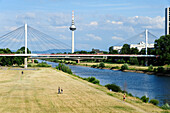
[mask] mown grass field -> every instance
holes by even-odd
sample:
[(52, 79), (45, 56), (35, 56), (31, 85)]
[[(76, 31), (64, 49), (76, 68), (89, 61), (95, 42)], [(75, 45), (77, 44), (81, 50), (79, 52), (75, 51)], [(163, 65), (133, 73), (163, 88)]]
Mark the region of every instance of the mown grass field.
[[(73, 112), (74, 113), (105, 113), (118, 112), (116, 113), (125, 112), (135, 113), (144, 112), (149, 112), (147, 113), (156, 112), (164, 112), (160, 108), (150, 104), (143, 103), (139, 100), (133, 97), (127, 97), (127, 102), (122, 102), (122, 93), (115, 93), (108, 90), (105, 87), (89, 83), (89, 82), (85, 81), (73, 76), (56, 70), (51, 68), (41, 68), (37, 70), (24, 70), (24, 74), (22, 75), (20, 70), (0, 70), (0, 113), (8, 113), (12, 112), (19, 113), (26, 113), (24, 112), (33, 113), (53, 113), (58, 112), (69, 113)], [(63, 88), (64, 92), (63, 94), (57, 94), (58, 90), (58, 86), (59, 87)]]

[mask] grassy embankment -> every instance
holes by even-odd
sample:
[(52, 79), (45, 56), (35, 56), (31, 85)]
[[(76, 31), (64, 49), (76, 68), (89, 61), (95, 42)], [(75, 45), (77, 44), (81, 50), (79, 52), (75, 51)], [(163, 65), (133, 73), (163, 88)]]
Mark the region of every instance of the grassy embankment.
[[(143, 112), (165, 112), (158, 107), (148, 103), (144, 103), (134, 97), (127, 97), (127, 102), (122, 102), (122, 93), (118, 93), (112, 92), (108, 90), (103, 86), (93, 84), (86, 81), (65, 73), (51, 68), (40, 68), (37, 70), (24, 70), (24, 74), (22, 75), (20, 70), (0, 70), (0, 108), (0, 112), (15, 112), (19, 113), (28, 112), (52, 112), (50, 113), (59, 112), (64, 112), (68, 113), (73, 112), (103, 112), (138, 112), (136, 113)], [(57, 90), (59, 86), (64, 89), (64, 94), (57, 94)]]

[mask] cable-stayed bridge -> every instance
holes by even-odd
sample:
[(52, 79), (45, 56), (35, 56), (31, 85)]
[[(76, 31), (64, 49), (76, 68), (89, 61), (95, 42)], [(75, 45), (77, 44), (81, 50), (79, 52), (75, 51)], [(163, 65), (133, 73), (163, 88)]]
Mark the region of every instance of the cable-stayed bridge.
[[(138, 42), (144, 40), (146, 43), (145, 47), (146, 49), (146, 55), (132, 55), (114, 54), (53, 54), (56, 53), (62, 53), (66, 52), (67, 53), (73, 51), (73, 48), (70, 46), (50, 36), (40, 31), (35, 29), (30, 26), (26, 26), (28, 25), (26, 23), (25, 26), (20, 27), (15, 30), (8, 33), (0, 37), (0, 48), (8, 48), (13, 51), (15, 52), (16, 51), (20, 48), (23, 47), (25, 47), (25, 51), (20, 51), (20, 53), (14, 54), (0, 54), (0, 56), (19, 56), (37, 58), (37, 57), (42, 58), (61, 58), (84, 59), (98, 59), (110, 57), (157, 57), (154, 55), (147, 55), (147, 46), (148, 42), (152, 42), (153, 44), (153, 39), (149, 37), (151, 37), (151, 36), (155, 38), (156, 37), (146, 30), (146, 31), (139, 34), (129, 39), (133, 41), (132, 44), (136, 38)], [(27, 53), (27, 49), (28, 47), (31, 52), (32, 53)], [(125, 40), (124, 42), (120, 42), (122, 43), (126, 43), (129, 41)], [(26, 65), (27, 58), (25, 59), (25, 63)]]

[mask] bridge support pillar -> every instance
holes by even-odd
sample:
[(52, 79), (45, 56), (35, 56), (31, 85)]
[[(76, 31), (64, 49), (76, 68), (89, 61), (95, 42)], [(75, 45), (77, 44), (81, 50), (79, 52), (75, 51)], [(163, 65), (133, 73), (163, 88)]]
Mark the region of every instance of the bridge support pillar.
[(148, 58), (145, 58), (145, 66), (148, 66)]
[(77, 58), (76, 63), (80, 63), (80, 59), (78, 59)]
[(27, 68), (27, 58), (25, 58), (24, 61), (24, 68)]

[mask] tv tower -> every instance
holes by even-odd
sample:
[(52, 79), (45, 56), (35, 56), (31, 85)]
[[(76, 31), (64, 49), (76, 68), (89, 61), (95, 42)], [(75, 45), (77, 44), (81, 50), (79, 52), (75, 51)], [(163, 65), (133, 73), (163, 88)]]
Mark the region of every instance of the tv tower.
[(75, 25), (74, 24), (74, 11), (72, 11), (72, 26), (71, 24), (70, 29), (72, 32), (72, 53), (74, 53), (74, 32), (76, 29)]

